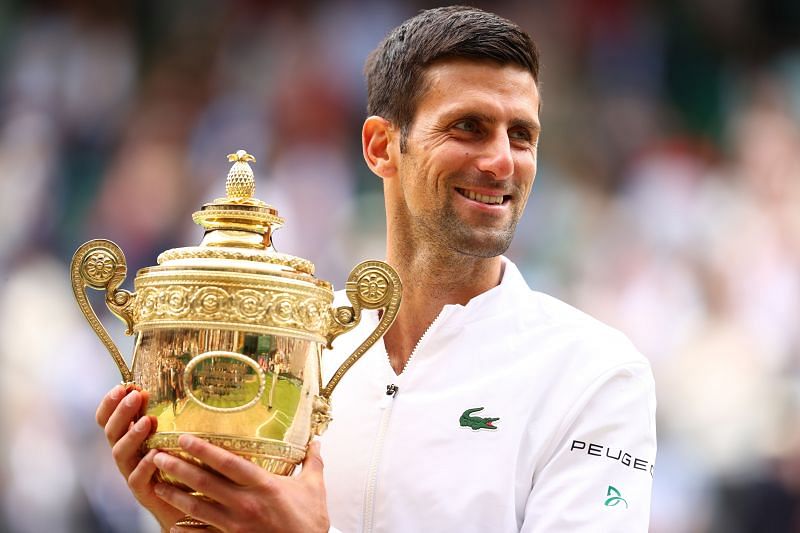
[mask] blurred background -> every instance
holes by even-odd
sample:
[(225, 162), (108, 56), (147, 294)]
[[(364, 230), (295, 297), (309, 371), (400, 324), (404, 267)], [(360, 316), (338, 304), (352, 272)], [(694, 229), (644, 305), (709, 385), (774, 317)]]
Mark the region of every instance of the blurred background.
[[(288, 224), (275, 235), (276, 249), (313, 260), (319, 276), (341, 287), (352, 265), (366, 257), (383, 257), (384, 222), (380, 183), (362, 164), (359, 127), (366, 113), (362, 61), (388, 30), (431, 3), (403, 1), (144, 1), (0, 1), (0, 460), (0, 532), (132, 532), (156, 530), (127, 492), (93, 416), (98, 400), (120, 378), (112, 361), (79, 312), (66, 275), (73, 251), (84, 241), (101, 236), (118, 242), (128, 257), (130, 290), (135, 269), (153, 264), (160, 250), (199, 243), (201, 232), (189, 215), (203, 203), (223, 195), (228, 153), (244, 147), (256, 156), (257, 196), (278, 207)], [(511, 18), (532, 33), (542, 52), (543, 132), (535, 191), (508, 255), (520, 265), (531, 286), (569, 302), (627, 333), (652, 363), (657, 383), (659, 445), (651, 523), (652, 532), (799, 532), (800, 523), (800, 3), (796, 0), (546, 0), (475, 3)], [(132, 342), (108, 313), (103, 319), (125, 354), (132, 354)]]

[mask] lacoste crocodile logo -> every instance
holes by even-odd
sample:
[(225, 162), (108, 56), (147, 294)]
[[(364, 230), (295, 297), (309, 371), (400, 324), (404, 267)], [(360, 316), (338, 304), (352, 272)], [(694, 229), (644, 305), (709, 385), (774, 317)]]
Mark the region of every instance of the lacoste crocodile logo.
[(484, 407), (470, 408), (463, 412), (459, 419), (460, 426), (464, 427), (468, 427), (474, 430), (484, 429), (493, 430), (499, 429), (493, 425), (493, 422), (500, 420), (500, 418), (492, 417), (486, 417), (472, 416), (475, 412), (483, 411)]

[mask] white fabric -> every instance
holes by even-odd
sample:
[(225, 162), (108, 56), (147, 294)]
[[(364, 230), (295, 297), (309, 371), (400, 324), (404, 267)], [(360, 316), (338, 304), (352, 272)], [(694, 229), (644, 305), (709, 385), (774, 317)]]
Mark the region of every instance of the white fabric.
[[(383, 343), (379, 342), (346, 374), (332, 395), (333, 420), (321, 443), (332, 526), (344, 532), (582, 532), (645, 532), (648, 526), (653, 465), (656, 453), (654, 382), (648, 362), (623, 335), (554, 298), (530, 290), (514, 264), (505, 259), (502, 284), (472, 299), (466, 306), (447, 305), (420, 342), (405, 371), (399, 377), (391, 370)], [(377, 312), (368, 312), (355, 330), (337, 339), (334, 351), (322, 353), (326, 380), (378, 323)], [(495, 430), (460, 427), (459, 419), (466, 409), (484, 407), (472, 416), (499, 417)], [(395, 397), (385, 395), (389, 383), (399, 387)]]

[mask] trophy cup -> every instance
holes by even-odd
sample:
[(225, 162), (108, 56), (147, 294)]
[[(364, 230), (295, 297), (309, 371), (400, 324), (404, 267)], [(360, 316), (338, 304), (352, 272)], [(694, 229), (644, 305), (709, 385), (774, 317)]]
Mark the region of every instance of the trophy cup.
[[(276, 474), (289, 475), (304, 458), (309, 439), (324, 432), (330, 419), (330, 395), (344, 374), (391, 326), (401, 302), (401, 281), (392, 267), (381, 261), (364, 261), (353, 269), (344, 288), (351, 305), (334, 308), (332, 284), (314, 277), (314, 265), (305, 259), (278, 253), (272, 247), (272, 232), (284, 223), (275, 208), (253, 197), (256, 183), (249, 163), (256, 160), (242, 149), (227, 157), (233, 164), (226, 181), (226, 198), (217, 199), (193, 214), (193, 220), (206, 230), (200, 246), (171, 249), (160, 254), (157, 265), (139, 270), (134, 281), (134, 293), (120, 288), (128, 270), (122, 250), (110, 240), (96, 239), (81, 245), (74, 254), (70, 268), (72, 288), (80, 309), (117, 364), (125, 384), (146, 390), (149, 396), (143, 414), (157, 418), (157, 431), (147, 439), (146, 445), (203, 465), (180, 449), (177, 437), (190, 433), (231, 451)], [(323, 387), (320, 365), (323, 347), (330, 347), (335, 338), (358, 324), (363, 309), (382, 310), (379, 324)], [(127, 325), (126, 333), (135, 335), (135, 349), (130, 369), (98, 318), (86, 296), (86, 287), (104, 291), (106, 306)], [(159, 479), (185, 489), (178, 481), (159, 471)], [(189, 517), (179, 524), (200, 527), (206, 525)]]

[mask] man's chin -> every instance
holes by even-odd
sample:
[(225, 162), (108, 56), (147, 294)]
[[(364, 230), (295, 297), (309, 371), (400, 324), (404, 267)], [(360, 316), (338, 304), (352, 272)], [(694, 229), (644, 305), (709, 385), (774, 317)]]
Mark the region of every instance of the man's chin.
[(453, 239), (452, 246), (459, 253), (466, 256), (478, 258), (490, 258), (499, 256), (506, 252), (510, 245), (513, 234), (499, 236), (495, 235), (487, 236), (488, 235), (474, 236), (468, 239)]

